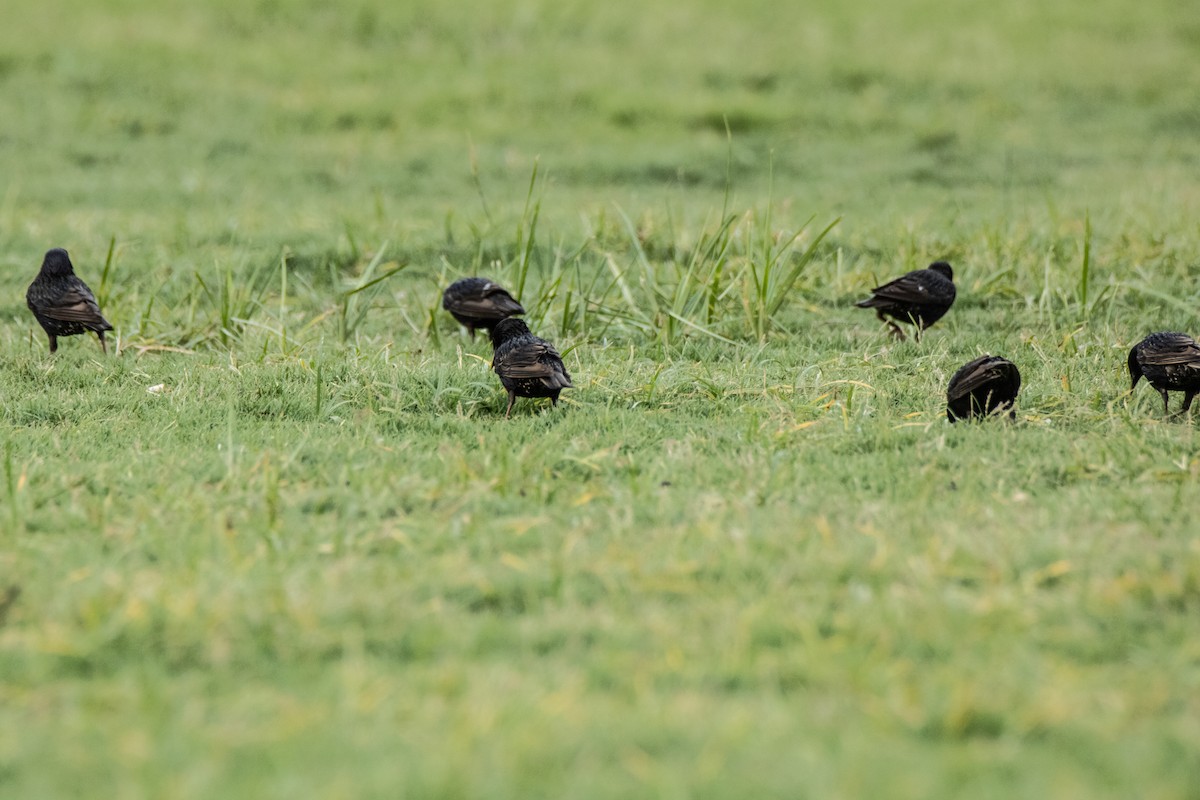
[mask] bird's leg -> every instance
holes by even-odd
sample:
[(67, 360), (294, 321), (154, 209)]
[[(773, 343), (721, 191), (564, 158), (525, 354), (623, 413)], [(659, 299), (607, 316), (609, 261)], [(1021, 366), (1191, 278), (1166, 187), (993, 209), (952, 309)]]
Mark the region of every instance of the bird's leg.
[(472, 340), (476, 339), (476, 330), (473, 325), (466, 326)]
[(890, 334), (895, 338), (897, 338), (902, 341), (906, 338), (902, 330), (891, 320), (886, 317), (881, 309), (876, 309), (877, 318), (888, 325), (890, 329)]
[(1197, 392), (1195, 391), (1186, 391), (1182, 409), (1177, 413), (1181, 417), (1186, 417)]
[(510, 416), (511, 410), (515, 402), (516, 396), (514, 390), (508, 390), (508, 403), (505, 418), (507, 420)]
[(48, 334), (49, 339), (50, 353), (53, 354), (56, 352), (58, 344), (57, 343), (57, 336), (53, 334)]
[(1168, 392), (1165, 388), (1160, 391), (1164, 404), (1164, 415), (1168, 416), (1169, 406)]
[(102, 351), (107, 355), (107, 351), (104, 331), (97, 331), (100, 343), (102, 347)]

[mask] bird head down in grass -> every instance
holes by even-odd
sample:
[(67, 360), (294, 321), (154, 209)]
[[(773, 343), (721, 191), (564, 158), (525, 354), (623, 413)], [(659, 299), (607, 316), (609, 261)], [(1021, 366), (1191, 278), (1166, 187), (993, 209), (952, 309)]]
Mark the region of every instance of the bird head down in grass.
[(946, 262), (939, 260), (925, 269), (913, 271), (873, 289), (871, 297), (857, 302), (856, 307), (876, 309), (877, 318), (887, 323), (895, 337), (903, 340), (906, 336), (896, 323), (885, 318), (890, 316), (895, 320), (915, 325), (918, 341), (922, 331), (944, 316), (954, 302), (956, 295), (952, 267)]
[(51, 354), (57, 351), (57, 337), (77, 335), (90, 331), (96, 332), (103, 349), (106, 353), (105, 333), (113, 327), (103, 316), (91, 289), (74, 274), (73, 266), (66, 250), (56, 247), (46, 253), (39, 273), (27, 290), (27, 305), (48, 336)]
[(506, 289), (487, 279), (476, 277), (469, 277), (456, 281), (446, 288), (443, 294), (442, 306), (460, 323), (466, 327), (473, 339), (477, 328), (491, 329), (500, 321), (514, 315), (526, 314), (525, 310)]
[(1184, 391), (1184, 401), (1179, 414), (1184, 416), (1188, 412), (1195, 396), (1200, 390), (1200, 345), (1191, 336), (1176, 332), (1157, 332), (1150, 334), (1132, 348), (1128, 357), (1128, 368), (1131, 379), (1131, 393), (1143, 376), (1150, 385), (1162, 395), (1165, 415), (1168, 411), (1169, 403), (1168, 391)]
[(500, 321), (491, 329), (491, 339), (494, 347), (493, 368), (509, 396), (505, 418), (509, 417), (516, 397), (549, 397), (556, 407), (561, 389), (574, 387), (560, 355), (551, 343), (533, 335), (523, 320), (509, 318)]
[(999, 409), (1009, 409), (1009, 419), (1015, 419), (1015, 412), (1012, 408), (1021, 386), (1020, 372), (1013, 363), (1001, 357), (985, 355), (962, 366), (951, 378), (947, 391), (947, 417), (950, 422), (965, 419), (981, 418), (992, 414)]

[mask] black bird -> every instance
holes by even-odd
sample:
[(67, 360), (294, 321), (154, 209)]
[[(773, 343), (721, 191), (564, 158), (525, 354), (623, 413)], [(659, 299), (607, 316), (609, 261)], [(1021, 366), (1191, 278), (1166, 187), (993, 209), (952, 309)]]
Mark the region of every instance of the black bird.
[(512, 317), (500, 321), (492, 329), (490, 334), (494, 349), (493, 368), (508, 394), (507, 420), (517, 396), (534, 398), (539, 397), (550, 397), (555, 407), (562, 388), (574, 388), (560, 355), (551, 343), (531, 334), (524, 321)]
[(472, 277), (461, 279), (450, 285), (443, 293), (442, 307), (451, 313), (454, 318), (467, 328), (474, 339), (476, 328), (492, 329), (499, 321), (514, 315), (526, 313), (524, 308), (502, 286), (483, 278)]
[(913, 271), (873, 289), (872, 297), (855, 303), (857, 307), (875, 309), (879, 320), (887, 322), (895, 337), (904, 339), (905, 335), (895, 322), (885, 319), (886, 315), (900, 321), (916, 325), (918, 341), (921, 331), (930, 326), (943, 316), (953, 304), (956, 296), (952, 267), (946, 262), (939, 260), (925, 269)]
[(82, 334), (89, 330), (96, 332), (103, 349), (106, 354), (105, 331), (112, 330), (112, 326), (102, 315), (93, 293), (87, 285), (74, 274), (73, 266), (66, 250), (57, 247), (46, 253), (39, 273), (27, 290), (26, 300), (28, 306), (49, 337), (50, 353), (57, 351), (57, 337)]
[(1019, 371), (1013, 363), (1001, 357), (985, 355), (962, 366), (951, 378), (947, 392), (947, 416), (950, 422), (986, 416), (1001, 408), (1009, 409), (1009, 419), (1015, 418), (1015, 411), (1011, 410), (1020, 389), (1021, 379)]
[(1168, 410), (1168, 391), (1184, 391), (1184, 399), (1180, 414), (1186, 414), (1200, 388), (1200, 345), (1191, 336), (1176, 332), (1156, 332), (1149, 335), (1131, 349), (1128, 358), (1128, 368), (1132, 382), (1131, 391), (1135, 388), (1141, 378), (1145, 377), (1152, 387), (1161, 393), (1164, 404), (1164, 415)]

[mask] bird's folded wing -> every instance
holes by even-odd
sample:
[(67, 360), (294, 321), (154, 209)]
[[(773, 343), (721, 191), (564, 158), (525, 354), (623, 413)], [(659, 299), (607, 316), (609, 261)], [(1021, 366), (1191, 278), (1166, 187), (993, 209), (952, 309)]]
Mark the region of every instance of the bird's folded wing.
[(101, 323), (107, 322), (101, 314), (99, 307), (90, 291), (86, 287), (72, 286), (67, 289), (54, 302), (38, 309), (39, 313), (49, 318), (65, 321)]
[(1200, 346), (1188, 336), (1173, 336), (1165, 342), (1156, 343), (1154, 347), (1146, 347), (1139, 353), (1138, 358), (1143, 365), (1154, 366), (1189, 365), (1200, 369)]
[(481, 297), (457, 297), (451, 299), (448, 308), (456, 312), (467, 315), (492, 315), (498, 313), (521, 313), (524, 309), (506, 292), (502, 291)]
[(549, 386), (571, 387), (571, 383), (560, 356), (553, 346), (547, 343), (536, 343), (511, 350), (495, 361), (494, 368), (497, 373), (513, 379), (540, 379)]
[(493, 285), (486, 292), (487, 299), (494, 307), (508, 314), (522, 314), (526, 312), (518, 301), (505, 289), (501, 287)]
[(904, 302), (921, 302), (929, 300), (931, 296), (929, 288), (921, 278), (909, 275), (905, 275), (872, 290), (875, 297)]
[(1006, 380), (1006, 370), (1002, 365), (985, 363), (979, 365), (957, 380), (948, 390), (948, 400), (952, 401), (960, 399), (994, 381)]

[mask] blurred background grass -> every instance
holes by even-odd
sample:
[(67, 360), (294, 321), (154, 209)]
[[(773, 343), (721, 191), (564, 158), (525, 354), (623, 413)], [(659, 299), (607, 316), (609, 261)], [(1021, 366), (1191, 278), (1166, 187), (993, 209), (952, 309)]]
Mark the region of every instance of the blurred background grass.
[(491, 4), (258, 2), (254, 3), (15, 3), (0, 35), (6, 230), (39, 242), (65, 225), (132, 240), (191, 235), (199, 245), (218, 235), (251, 240), (336, 233), (347, 223), (432, 235), (451, 219), (479, 218), (471, 174), (474, 165), (495, 206), (517, 201), (535, 158), (553, 181), (557, 224), (619, 204), (633, 211), (709, 213), (727, 186), (727, 125), (733, 136), (733, 175), (742, 206), (760, 202), (772, 173), (779, 199), (855, 220), (854, 229), (1061, 215), (1081, 217), (1083, 210), (1178, 221), (1195, 218), (1195, 129), (1200, 12), (1186, 3), (1154, 0), (1131, 11), (1116, 1), (1081, 9), (1066, 3), (903, 2), (851, 8), (835, 3), (725, 5), (702, 1), (657, 8), (625, 1), (553, 3), (504, 0)]

